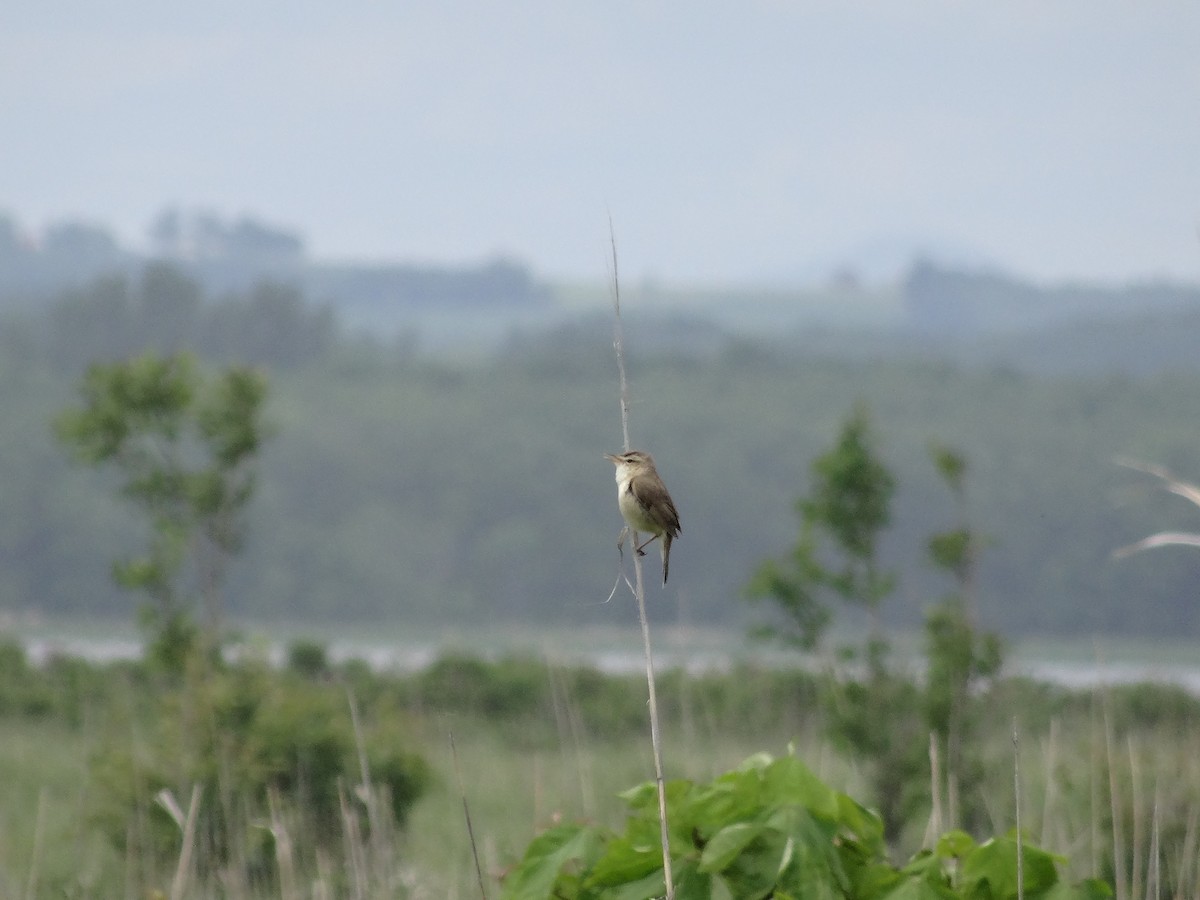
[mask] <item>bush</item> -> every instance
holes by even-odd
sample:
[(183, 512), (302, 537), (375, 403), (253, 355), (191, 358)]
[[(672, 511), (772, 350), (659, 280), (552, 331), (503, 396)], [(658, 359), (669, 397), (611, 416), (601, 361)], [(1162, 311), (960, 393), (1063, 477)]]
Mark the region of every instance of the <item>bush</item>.
[[(964, 832), (951, 832), (900, 869), (886, 859), (882, 820), (847, 795), (831, 790), (796, 757), (773, 759), (760, 753), (707, 785), (675, 780), (666, 786), (673, 880), (677, 897), (837, 897), (849, 900), (875, 900), (886, 897), (988, 900), (1018, 896), (1016, 840), (1012, 835), (977, 843)], [(552, 828), (535, 839), (505, 881), (502, 897), (512, 900), (661, 896), (665, 887), (656, 784), (646, 783), (623, 793), (630, 814), (620, 834), (599, 826), (568, 824)], [(1055, 857), (1022, 841), (1024, 896), (1083, 900), (1112, 896), (1106, 884), (1090, 880), (1073, 887), (1060, 883)]]
[[(136, 850), (162, 862), (177, 858), (180, 846), (180, 826), (155, 799), (164, 790), (183, 808), (195, 784), (203, 791), (196, 827), (205, 852), (199, 856), (210, 869), (240, 864), (247, 872), (272, 873), (269, 841), (257, 824), (272, 821), (272, 796), (286, 808), (292, 840), (299, 845), (332, 848), (344, 837), (344, 805), (357, 812), (362, 778), (359, 750), (345, 692), (334, 684), (317, 684), (289, 672), (277, 672), (253, 660), (227, 669), (189, 673), (183, 688), (151, 697), (139, 739), (99, 753), (93, 761), (93, 774), (99, 789), (95, 815), (114, 845), (123, 850)], [(362, 717), (362, 745), (373, 787), (390, 799), (390, 824), (401, 825), (431, 780), (425, 760), (402, 749), (395, 724), (386, 728), (375, 723), (367, 710)]]

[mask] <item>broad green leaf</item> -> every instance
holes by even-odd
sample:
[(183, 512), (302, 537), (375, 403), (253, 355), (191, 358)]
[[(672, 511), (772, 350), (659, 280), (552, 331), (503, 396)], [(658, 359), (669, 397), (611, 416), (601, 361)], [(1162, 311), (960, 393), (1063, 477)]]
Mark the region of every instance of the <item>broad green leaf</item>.
[(844, 828), (853, 834), (863, 846), (873, 851), (881, 851), (883, 846), (883, 823), (879, 815), (845, 794), (837, 794), (839, 820)]
[(639, 810), (648, 808), (657, 804), (657, 785), (653, 782), (644, 782), (617, 794), (619, 798), (623, 800), (631, 810)]
[[(656, 819), (658, 815), (658, 794), (657, 785), (652, 782), (644, 782), (617, 795), (629, 805), (630, 811), (652, 813)], [(675, 779), (665, 782), (668, 810), (685, 800), (693, 790), (695, 786), (692, 782), (684, 779)]]
[[(961, 885), (965, 894), (1002, 900), (1018, 896), (1016, 839), (1006, 837), (992, 839), (980, 845), (963, 858)], [(1054, 856), (1039, 848), (1022, 843), (1023, 859), (1024, 891), (1027, 895), (1049, 889), (1059, 881)]]
[(572, 859), (582, 859), (593, 855), (599, 848), (602, 839), (593, 829), (578, 825), (562, 825), (545, 832), (531, 842), (522, 861), (504, 882), (502, 896), (508, 900), (544, 900), (551, 895), (562, 868)]
[(713, 887), (713, 880), (711, 876), (701, 870), (697, 862), (691, 861), (678, 865), (674, 872), (675, 884), (675, 900), (712, 900), (714, 894)]
[(604, 887), (602, 894), (604, 900), (650, 900), (663, 897), (666, 893), (664, 875), (661, 867), (656, 871), (634, 881), (617, 883)]
[(952, 830), (942, 835), (937, 842), (935, 850), (936, 855), (943, 859), (962, 859), (977, 848), (977, 843), (969, 834), (960, 830)]
[(748, 757), (737, 767), (736, 772), (761, 772), (768, 768), (774, 761), (772, 755), (764, 751), (762, 751)]
[(776, 811), (769, 819), (769, 824), (788, 837), (786, 855), (779, 860), (778, 880), (780, 885), (802, 896), (823, 896), (831, 892), (843, 894), (849, 890), (851, 883), (834, 840), (835, 830), (831, 824), (813, 815), (805, 808), (793, 805)]
[(903, 880), (886, 893), (876, 895), (881, 900), (957, 900), (958, 896), (948, 885), (923, 877), (913, 876)]
[(738, 771), (723, 774), (710, 785), (694, 792), (689, 802), (681, 811), (688, 822), (693, 823), (702, 835), (708, 836), (728, 825), (753, 818), (761, 814), (764, 800), (762, 779), (758, 771)]
[(721, 829), (706, 845), (700, 859), (700, 872), (713, 873), (722, 871), (739, 855), (745, 850), (746, 846), (762, 834), (763, 826), (747, 823), (740, 823)]
[(650, 843), (635, 843), (626, 836), (621, 836), (609, 842), (602, 856), (596, 861), (587, 878), (588, 885), (603, 886), (619, 885), (642, 878), (649, 873), (662, 869), (663, 859), (661, 843), (657, 840)]
[(1068, 885), (1061, 881), (1041, 896), (1041, 900), (1111, 900), (1113, 893), (1112, 887), (1105, 882), (1098, 879), (1087, 879), (1075, 885)]
[(795, 803), (805, 807), (814, 814), (835, 823), (839, 818), (838, 794), (826, 785), (797, 757), (784, 757), (771, 764), (764, 772), (764, 787), (766, 794), (779, 803)]

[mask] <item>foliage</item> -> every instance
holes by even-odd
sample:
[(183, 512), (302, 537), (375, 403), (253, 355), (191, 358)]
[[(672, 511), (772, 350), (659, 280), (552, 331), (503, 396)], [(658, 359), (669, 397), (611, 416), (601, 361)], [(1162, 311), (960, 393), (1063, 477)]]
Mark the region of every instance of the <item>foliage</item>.
[(867, 609), (874, 627), (877, 622), (881, 602), (894, 586), (894, 576), (880, 570), (878, 552), (880, 533), (890, 520), (890, 504), (895, 485), (894, 477), (874, 453), (866, 408), (860, 404), (843, 424), (834, 447), (814, 460), (811, 466), (813, 482), (809, 495), (795, 505), (801, 520), (800, 535), (785, 563), (768, 562), (759, 568), (746, 590), (751, 600), (771, 599), (784, 617), (784, 625), (769, 629), (770, 635), (807, 650), (817, 646), (830, 615), (821, 594), (831, 594), (846, 604)]
[(335, 684), (319, 685), (287, 673), (275, 673), (262, 662), (252, 660), (206, 672), (194, 665), (182, 686), (148, 696), (149, 708), (138, 718), (134, 741), (111, 740), (92, 759), (92, 776), (97, 787), (94, 817), (112, 844), (125, 852), (165, 861), (179, 856), (181, 836), (176, 822), (151, 800), (166, 792), (182, 806), (194, 787), (199, 787), (201, 802), (196, 822), (206, 866), (212, 871), (235, 865), (260, 874), (272, 871), (271, 846), (261, 841), (246, 841), (255, 834), (254, 823), (271, 819), (272, 793), (291, 810), (294, 839), (317, 848), (335, 847), (341, 839), (347, 804), (356, 809), (385, 798), (389, 820), (401, 826), (430, 782), (429, 766), (421, 757), (403, 749), (405, 741), (381, 710), (366, 710), (356, 730), (345, 691)]
[(918, 723), (922, 696), (909, 680), (899, 677), (890, 658), (890, 646), (879, 627), (882, 600), (894, 589), (895, 577), (881, 569), (878, 550), (883, 530), (890, 521), (890, 505), (895, 486), (894, 476), (879, 458), (866, 409), (860, 403), (845, 421), (833, 448), (813, 460), (811, 493), (796, 503), (801, 520), (800, 535), (790, 558), (790, 571), (769, 562), (749, 584), (750, 599), (771, 599), (784, 614), (784, 627), (765, 631), (806, 649), (815, 646), (821, 633), (811, 625), (825, 623), (830, 615), (822, 597), (831, 596), (850, 607), (867, 610), (872, 627), (863, 648), (842, 647), (842, 658), (858, 666), (831, 679), (822, 698), (828, 735), (840, 748), (869, 763), (874, 801), (879, 805), (888, 841), (894, 840), (925, 794), (920, 788), (924, 759), (922, 732)]
[[(328, 839), (337, 822), (314, 820), (317, 763), (344, 785), (350, 813), (366, 818), (358, 759), (343, 756), (335, 771), (331, 749), (355, 746), (347, 690), (356, 698), (372, 784), (405, 784), (388, 770), (420, 753), (424, 792), (405, 808), (409, 825), (399, 845), (413, 895), (464, 896), (475, 887), (456, 778), (446, 746), (446, 729), (453, 728), (486, 877), (524, 854), (537, 826), (584, 822), (617, 827), (608, 838), (628, 830), (616, 792), (645, 778), (645, 683), (640, 677), (514, 657), (479, 663), (459, 696), (448, 684), (468, 657), (459, 652), (432, 686), (421, 671), (376, 670), (361, 660), (327, 662), (317, 671), (269, 667), (247, 647), (205, 687), (168, 690), (141, 663), (89, 661), (62, 656), (32, 662), (14, 641), (0, 656), (0, 696), (18, 699), (0, 709), (6, 739), (0, 751), (0, 822), (7, 836), (0, 858), (0, 879), (20, 885), (31, 867), (41, 788), (48, 792), (42, 891), (70, 896), (118, 896), (128, 892), (128, 879), (161, 886), (151, 873), (176, 870), (180, 831), (154, 793), (165, 787), (185, 810), (191, 789), (193, 755), (213, 743), (200, 704), (216, 703), (211, 717), (244, 736), (214, 742), (247, 771), (217, 771), (217, 782), (204, 782), (199, 810), (227, 820), (238, 852), (260, 881), (240, 897), (281, 896), (280, 884), (272, 884), (271, 783), (295, 792), (278, 796), (299, 870), (328, 885), (317, 860), (331, 861), (335, 877), (352, 863)], [(1200, 700), (1179, 688), (1153, 683), (1084, 690), (1007, 676), (991, 687), (969, 749), (985, 761), (988, 821), (974, 839), (1001, 833), (1013, 820), (1011, 722), (1020, 721), (1025, 839), (1069, 858), (1061, 877), (1113, 876), (1113, 848), (1119, 837), (1128, 885), (1140, 859), (1140, 879), (1125, 896), (1144, 896), (1152, 860), (1159, 859), (1163, 891), (1172, 896), (1195, 895), (1194, 819), (1200, 809), (1200, 767), (1196, 755)], [(823, 782), (873, 807), (861, 768), (819, 738), (824, 724), (815, 697), (825, 677), (783, 668), (739, 667), (729, 672), (662, 672), (659, 689), (670, 776), (694, 780), (693, 791), (709, 790), (711, 779), (760, 747), (780, 747), (792, 739)], [(911, 858), (917, 847), (937, 848), (935, 832), (922, 839), (923, 820), (887, 850), (895, 872), (918, 865), (952, 867), (941, 851)], [(213, 887), (232, 871), (214, 858), (217, 832), (209, 832), (195, 852)], [(518, 684), (536, 684), (543, 677), (534, 709), (480, 699), (511, 696)], [(220, 793), (221, 782), (240, 785), (245, 802), (229, 806)], [(971, 848), (970, 838), (947, 838), (950, 846)], [(247, 779), (282, 773), (265, 787)], [(320, 657), (315, 642), (305, 641), (305, 656)], [(646, 824), (647, 846), (658, 846), (653, 827)], [(989, 843), (1012, 850), (1010, 834)], [(1105, 723), (1112, 729), (1112, 757), (1106, 748)], [(694, 850), (690, 836), (677, 849)]]
[[(347, 310), (323, 305), (338, 293), (271, 284), (198, 282), (179, 267), (157, 265), (79, 286), (0, 317), (0, 410), (8, 426), (0, 440), (0, 604), (58, 615), (119, 616), (128, 603), (119, 588), (101, 583), (112, 559), (138, 551), (135, 515), (117, 507), (111, 481), (70, 470), (54, 449), (45, 422), (74, 399), (75, 382), (89, 363), (189, 349), (208, 367), (251, 361), (270, 372), (272, 414), (289, 436), (264, 448), (251, 522), (253, 539), (228, 574), (227, 608), (256, 620), (453, 622), (481, 630), (499, 622), (609, 623), (622, 612), (600, 602), (612, 581), (610, 481), (595, 460), (613, 432), (607, 323), (563, 348), (555, 334), (530, 334), (492, 357), (437, 355), (343, 328)], [(834, 442), (846, 410), (859, 398), (868, 403), (898, 485), (879, 559), (906, 587), (889, 598), (883, 619), (919, 629), (926, 601), (944, 591), (944, 575), (925, 564), (924, 537), (945, 527), (942, 488), (927, 461), (929, 434), (954, 442), (971, 461), (972, 528), (993, 538), (976, 572), (978, 624), (1007, 633), (1193, 634), (1200, 623), (1194, 601), (1195, 559), (1177, 550), (1112, 564), (1111, 550), (1162, 527), (1190, 527), (1183, 513), (1156, 514), (1132, 478), (1109, 463), (1114, 454), (1162, 461), (1178, 472), (1200, 471), (1193, 412), (1197, 383), (1194, 346), (1168, 328), (1188, 366), (1132, 378), (1097, 367), (1086, 377), (1046, 377), (992, 365), (965, 351), (963, 364), (893, 351), (871, 357), (868, 335), (843, 336), (846, 353), (815, 336), (803, 354), (773, 342), (712, 335), (703, 354), (632, 346), (647, 413), (643, 442), (673, 466), (672, 490), (697, 526), (677, 548), (679, 585), (692, 623), (741, 627), (746, 607), (728, 601), (764, 557), (783, 557), (796, 533), (788, 485), (803, 485), (809, 461)], [(677, 605), (666, 601), (649, 612), (661, 622), (677, 618)], [(390, 311), (410, 331), (421, 325), (410, 313)]]
[[(761, 753), (707, 784), (673, 780), (667, 787), (675, 894), (680, 900), (726, 896), (749, 899), (773, 897), (885, 898), (1008, 898), (1017, 896), (1016, 837), (1010, 836), (978, 844), (962, 831), (943, 835), (933, 852), (922, 852), (908, 865), (896, 869), (886, 858), (881, 819), (847, 795), (828, 788), (795, 755), (774, 759)], [(660, 844), (656, 841), (658, 809), (654, 784), (644, 784), (622, 794), (629, 810), (623, 832), (589, 825), (559, 825), (536, 838), (505, 881), (503, 896), (509, 900), (541, 900), (545, 898), (627, 898), (631, 900), (660, 896), (665, 888)], [(1108, 897), (1105, 886), (1092, 881), (1074, 888), (1060, 884), (1056, 861), (1049, 853), (1022, 842), (1025, 897)]]
[(191, 356), (183, 354), (167, 357), (149, 354), (124, 362), (92, 365), (81, 384), (82, 406), (65, 411), (56, 421), (59, 437), (81, 462), (94, 466), (114, 466), (124, 478), (120, 493), (146, 515), (151, 531), (149, 547), (143, 556), (115, 564), (114, 577), (121, 586), (147, 594), (151, 603), (142, 609), (143, 623), (154, 637), (153, 652), (167, 671), (179, 674), (197, 635), (190, 611), (198, 594), (208, 606), (210, 639), (215, 638), (220, 622), (220, 587), (229, 558), (240, 549), (244, 530), (244, 511), (254, 489), (254, 463), (263, 435), (261, 410), (266, 394), (266, 379), (251, 368), (231, 367), (206, 384)]
[(973, 610), (976, 569), (981, 540), (969, 525), (966, 486), (967, 461), (961, 453), (939, 444), (930, 447), (934, 465), (953, 495), (959, 520), (954, 528), (929, 537), (928, 552), (931, 563), (954, 577), (955, 589), (927, 611), (925, 621), (927, 672), (923, 701), (925, 720), (937, 746), (945, 773), (948, 825), (973, 830), (981, 827), (984, 812), (980, 787), (984, 779), (984, 763), (977, 749), (978, 719), (988, 701), (986, 682), (998, 675), (1004, 657), (999, 636), (977, 629)]

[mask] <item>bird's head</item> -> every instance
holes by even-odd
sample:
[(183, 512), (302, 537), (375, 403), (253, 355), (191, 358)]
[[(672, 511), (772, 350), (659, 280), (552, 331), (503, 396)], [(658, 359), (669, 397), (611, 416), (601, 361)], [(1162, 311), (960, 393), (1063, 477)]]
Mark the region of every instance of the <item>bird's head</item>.
[(619, 467), (631, 467), (635, 469), (650, 468), (654, 467), (653, 459), (649, 453), (637, 450), (631, 450), (620, 454), (605, 454), (605, 457)]

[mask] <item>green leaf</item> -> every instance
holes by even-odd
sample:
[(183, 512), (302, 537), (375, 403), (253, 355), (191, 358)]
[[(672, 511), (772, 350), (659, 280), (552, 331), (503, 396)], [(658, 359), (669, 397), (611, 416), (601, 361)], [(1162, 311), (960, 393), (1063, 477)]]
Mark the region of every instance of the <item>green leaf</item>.
[[(1018, 896), (1017, 867), (1017, 844), (1014, 838), (992, 838), (980, 845), (963, 858), (961, 883), (964, 894), (1002, 900)], [(1054, 857), (1045, 850), (1022, 843), (1024, 883), (1023, 887), (1026, 895), (1047, 890), (1059, 881)]]
[(651, 898), (659, 898), (665, 896), (665, 879), (661, 867), (656, 871), (635, 881), (617, 883), (611, 886), (606, 886), (600, 894), (605, 900), (651, 900)]
[(883, 851), (883, 822), (879, 815), (845, 794), (837, 794), (839, 820), (844, 828), (857, 838), (861, 845), (873, 855)]
[(942, 835), (936, 845), (935, 852), (938, 857), (945, 859), (962, 859), (976, 849), (977, 845), (974, 839), (964, 831), (958, 830), (952, 830)]
[(1110, 885), (1100, 879), (1087, 879), (1075, 885), (1070, 885), (1060, 882), (1041, 896), (1041, 900), (1110, 900), (1113, 896), (1113, 891)]
[(958, 900), (959, 896), (947, 885), (939, 881), (917, 876), (913, 876), (903, 880), (887, 893), (880, 895), (880, 900)]
[(740, 900), (750, 900), (770, 896), (778, 885), (781, 865), (790, 855), (790, 840), (776, 829), (763, 829), (720, 873), (732, 895)]
[(536, 838), (531, 842), (522, 861), (504, 882), (502, 896), (508, 900), (544, 900), (550, 896), (563, 868), (569, 861), (577, 859), (586, 860), (597, 852), (601, 843), (600, 835), (591, 828), (578, 825), (563, 825), (549, 830)]
[[(662, 844), (657, 841), (658, 834), (656, 830), (654, 843), (633, 842), (628, 836), (618, 837), (609, 842), (603, 854), (595, 863), (586, 880), (589, 885), (606, 886), (621, 885), (663, 868)], [(660, 873), (660, 886), (662, 881)]]
[(722, 829), (706, 844), (700, 860), (700, 872), (715, 873), (724, 870), (739, 856), (752, 841), (761, 836), (763, 830), (763, 826), (746, 823), (738, 823)]
[(805, 808), (815, 815), (832, 822), (839, 821), (839, 803), (838, 794), (826, 785), (797, 757), (789, 756), (774, 761), (764, 772), (764, 792), (778, 804), (795, 803)]
[(775, 811), (767, 822), (787, 838), (786, 856), (777, 863), (778, 879), (781, 885), (792, 889), (804, 896), (811, 896), (816, 892), (822, 894), (829, 892), (844, 893), (849, 890), (850, 881), (834, 839), (836, 831), (832, 824), (814, 816), (805, 808), (793, 805)]
[(714, 894), (713, 887), (713, 881), (710, 875), (701, 871), (698, 864), (694, 862), (687, 862), (678, 866), (674, 872), (675, 882), (675, 900), (712, 900)]

